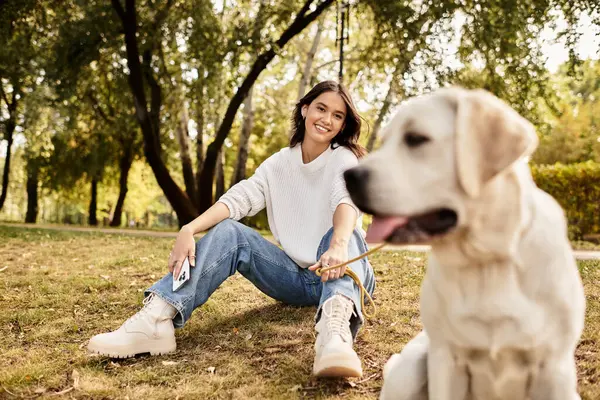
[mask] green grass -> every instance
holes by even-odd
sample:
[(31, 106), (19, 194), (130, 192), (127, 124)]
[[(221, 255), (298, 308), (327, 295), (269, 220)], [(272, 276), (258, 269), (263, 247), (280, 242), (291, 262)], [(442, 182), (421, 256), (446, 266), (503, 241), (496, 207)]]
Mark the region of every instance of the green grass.
[[(166, 272), (166, 260), (174, 239), (0, 227), (0, 271), (0, 298), (0, 398), (48, 396), (65, 390), (63, 397), (83, 399), (125, 398), (236, 399), (258, 398), (265, 399), (307, 398), (340, 399), (377, 399), (382, 382), (381, 371), (386, 360), (421, 329), (418, 308), (419, 288), (424, 272), (426, 257), (423, 253), (381, 252), (372, 257), (378, 284), (375, 300), (378, 310), (376, 317), (368, 321), (358, 337), (356, 348), (363, 362), (364, 378), (358, 379), (317, 381), (310, 376), (313, 357), (313, 308), (297, 308), (284, 305), (266, 297), (240, 276), (230, 278), (193, 317), (183, 330), (177, 330), (178, 348), (176, 353), (158, 357), (143, 356), (126, 360), (114, 360), (88, 355), (84, 348), (92, 335), (117, 328), (128, 317), (139, 309), (143, 290)], [(580, 391), (584, 399), (600, 399), (600, 264), (594, 260), (580, 263), (588, 301), (586, 329), (577, 352)]]

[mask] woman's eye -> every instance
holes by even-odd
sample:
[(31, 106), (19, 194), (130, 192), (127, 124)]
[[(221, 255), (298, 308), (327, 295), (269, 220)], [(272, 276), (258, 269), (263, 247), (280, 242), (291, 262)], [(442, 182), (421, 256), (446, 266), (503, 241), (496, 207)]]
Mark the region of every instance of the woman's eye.
[(336, 116), (335, 114), (335, 118), (339, 120), (342, 120), (343, 119), (341, 115), (337, 114)]
[(430, 141), (430, 138), (426, 136), (420, 134), (409, 132), (404, 135), (404, 141), (408, 147), (417, 147)]
[(318, 110), (322, 112), (326, 110), (322, 107), (317, 107)]

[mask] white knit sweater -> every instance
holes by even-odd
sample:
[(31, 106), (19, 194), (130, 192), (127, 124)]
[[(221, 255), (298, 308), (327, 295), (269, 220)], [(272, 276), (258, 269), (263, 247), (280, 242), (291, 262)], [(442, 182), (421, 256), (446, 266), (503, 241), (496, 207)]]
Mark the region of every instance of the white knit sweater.
[(321, 239), (332, 226), (334, 213), (338, 205), (342, 203), (351, 205), (358, 212), (357, 227), (362, 233), (362, 215), (350, 199), (343, 180), (343, 171), (357, 164), (357, 158), (347, 147), (338, 147), (334, 149), (330, 147), (312, 162), (304, 164), (302, 160), (301, 146), (297, 145), (292, 148), (284, 148), (267, 159), (257, 168), (253, 176), (234, 185), (218, 201), (226, 205), (230, 212), (230, 218), (235, 220), (254, 215), (266, 207), (270, 230), (285, 252), (300, 266), (305, 268), (315, 263), (317, 251)]

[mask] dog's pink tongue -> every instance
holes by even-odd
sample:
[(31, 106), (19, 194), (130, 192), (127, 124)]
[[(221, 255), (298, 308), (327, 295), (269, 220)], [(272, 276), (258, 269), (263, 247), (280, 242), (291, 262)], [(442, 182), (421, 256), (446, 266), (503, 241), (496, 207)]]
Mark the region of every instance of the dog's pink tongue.
[(377, 243), (385, 241), (393, 232), (396, 229), (404, 225), (408, 222), (408, 218), (404, 217), (374, 217), (372, 223), (368, 229), (366, 237), (366, 241), (369, 243)]

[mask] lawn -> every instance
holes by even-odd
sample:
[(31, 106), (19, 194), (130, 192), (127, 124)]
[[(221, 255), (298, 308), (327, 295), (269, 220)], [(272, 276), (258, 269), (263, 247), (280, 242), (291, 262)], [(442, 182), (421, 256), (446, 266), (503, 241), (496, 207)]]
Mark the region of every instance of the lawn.
[[(364, 377), (360, 379), (318, 381), (310, 377), (313, 358), (313, 308), (298, 308), (287, 306), (267, 298), (241, 277), (236, 276), (227, 281), (204, 306), (197, 310), (185, 328), (177, 332), (178, 348), (176, 353), (158, 357), (143, 356), (126, 360), (113, 360), (87, 354), (85, 347), (91, 335), (117, 328), (124, 320), (139, 309), (144, 290), (166, 271), (166, 258), (173, 242), (172, 238), (146, 237), (0, 227), (0, 398), (32, 398), (37, 397), (147, 399), (177, 398), (184, 399), (285, 399), (292, 398), (357, 399), (377, 399), (382, 382), (381, 371), (386, 360), (421, 329), (418, 308), (419, 288), (425, 266), (425, 253), (381, 252), (372, 257), (378, 284), (375, 300), (378, 310), (376, 317), (368, 321), (358, 337), (356, 348), (363, 361)], [(579, 263), (585, 286), (588, 302), (586, 329), (577, 352), (580, 391), (584, 400), (600, 399), (600, 264), (597, 260)]]

